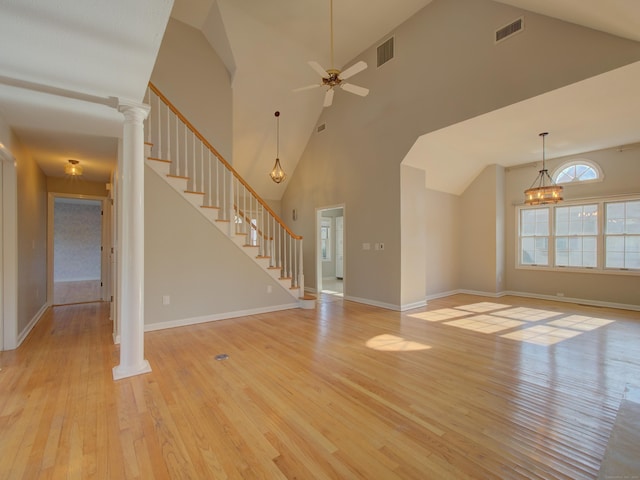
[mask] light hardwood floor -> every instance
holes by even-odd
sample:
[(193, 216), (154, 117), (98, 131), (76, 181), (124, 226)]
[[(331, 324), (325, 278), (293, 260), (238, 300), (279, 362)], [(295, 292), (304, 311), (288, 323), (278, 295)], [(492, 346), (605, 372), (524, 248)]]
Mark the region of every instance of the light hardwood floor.
[[(640, 385), (640, 313), (507, 297), (496, 299), (459, 295), (431, 302), (427, 308), (400, 313), (346, 301), (332, 296), (321, 296), (316, 310), (292, 310), (146, 333), (145, 348), (153, 373), (113, 382), (111, 368), (118, 363), (118, 347), (112, 344), (107, 303), (61, 306), (50, 309), (18, 351), (0, 352), (0, 479), (72, 478), (209, 479), (596, 479), (626, 384)], [(218, 361), (215, 355), (225, 353), (230, 358)]]

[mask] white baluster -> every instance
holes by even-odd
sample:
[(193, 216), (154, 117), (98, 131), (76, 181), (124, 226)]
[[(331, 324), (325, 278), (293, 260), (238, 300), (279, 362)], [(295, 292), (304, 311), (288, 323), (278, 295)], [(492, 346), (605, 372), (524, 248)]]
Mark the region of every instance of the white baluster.
[(161, 121), (161, 113), (162, 109), (161, 108), (162, 104), (160, 98), (156, 95), (157, 103), (157, 152), (158, 158), (162, 158), (162, 142)]

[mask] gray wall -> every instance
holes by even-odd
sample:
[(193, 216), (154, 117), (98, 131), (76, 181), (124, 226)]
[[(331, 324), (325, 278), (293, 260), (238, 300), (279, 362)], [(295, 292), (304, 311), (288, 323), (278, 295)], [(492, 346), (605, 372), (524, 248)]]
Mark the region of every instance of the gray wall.
[[(326, 123), (326, 130), (312, 135), (282, 199), (283, 212), (297, 207), (300, 217), (295, 230), (310, 239), (314, 234), (314, 209), (323, 205), (344, 204), (349, 214), (346, 218), (347, 243), (345, 247), (349, 279), (344, 297), (399, 307), (415, 294), (404, 295), (401, 290), (409, 285), (401, 271), (403, 240), (401, 233), (401, 192), (400, 163), (419, 136), (632, 62), (640, 59), (640, 44), (528, 12), (526, 32), (496, 47), (491, 32), (521, 15), (523, 11), (506, 5), (486, 0), (436, 0), (395, 30), (396, 58), (379, 68), (375, 68), (376, 52), (374, 45), (354, 60), (365, 60), (370, 67), (358, 75), (357, 83), (372, 89), (365, 99), (338, 90), (332, 107), (324, 110), (318, 123)], [(304, 257), (307, 286), (315, 280), (315, 247), (306, 242)], [(361, 249), (361, 243), (385, 241), (385, 252), (375, 256)], [(469, 279), (468, 286), (491, 286), (489, 291), (496, 291), (496, 278)], [(502, 260), (496, 257), (491, 259), (491, 271), (498, 269)]]
[(8, 139), (0, 139), (8, 147), (16, 159), (17, 183), (18, 251), (18, 336), (24, 333), (28, 326), (37, 316), (46, 305), (47, 299), (47, 197), (46, 178), (35, 161), (22, 146), (17, 138), (12, 133)]
[[(191, 204), (181, 196), (150, 168), (145, 167), (145, 325), (149, 325), (208, 317), (222, 316), (239, 312), (275, 309), (281, 305), (291, 305), (295, 300), (259, 267), (214, 225), (210, 222)], [(163, 305), (162, 300), (165, 295), (170, 295), (170, 305)]]
[(232, 97), (230, 76), (222, 61), (201, 32), (177, 20), (170, 18), (160, 48), (152, 74), (151, 80), (169, 100), (219, 152), (227, 161), (232, 162)]
[[(535, 177), (539, 167), (532, 166), (527, 168), (509, 168), (506, 173), (505, 209), (506, 290), (553, 296), (562, 293), (568, 298), (585, 299), (620, 304), (640, 306), (640, 276), (599, 273), (581, 273), (538, 271), (515, 268), (517, 256), (516, 251), (516, 206), (523, 203), (523, 190), (528, 188)], [(612, 149), (585, 153), (560, 159), (552, 159), (547, 162), (547, 167), (551, 173), (560, 163), (579, 158), (585, 158), (594, 161), (602, 168), (605, 181), (564, 187), (564, 196), (566, 200), (603, 196), (629, 194), (640, 194), (640, 145), (636, 145), (632, 148), (624, 149)]]

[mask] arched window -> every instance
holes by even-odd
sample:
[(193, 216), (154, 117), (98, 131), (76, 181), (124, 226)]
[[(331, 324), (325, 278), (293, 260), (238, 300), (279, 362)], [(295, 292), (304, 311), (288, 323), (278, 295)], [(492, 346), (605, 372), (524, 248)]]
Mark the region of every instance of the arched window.
[(590, 160), (582, 159), (578, 159), (563, 164), (554, 172), (553, 177), (554, 181), (558, 184), (596, 182), (604, 180), (602, 171), (598, 165)]

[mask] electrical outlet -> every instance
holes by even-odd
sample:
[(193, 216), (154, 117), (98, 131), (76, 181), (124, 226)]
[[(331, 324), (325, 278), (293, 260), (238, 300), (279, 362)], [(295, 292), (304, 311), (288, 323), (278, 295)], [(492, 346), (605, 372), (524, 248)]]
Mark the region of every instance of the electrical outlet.
[(362, 245), (362, 249), (365, 250), (370, 250), (370, 243), (363, 243)]
[(170, 304), (170, 296), (168, 295), (164, 295), (162, 298), (162, 302), (165, 306)]
[(273, 286), (269, 285), (267, 287), (267, 293), (270, 293), (268, 294), (272, 293), (272, 287)]

